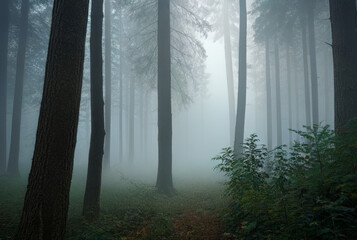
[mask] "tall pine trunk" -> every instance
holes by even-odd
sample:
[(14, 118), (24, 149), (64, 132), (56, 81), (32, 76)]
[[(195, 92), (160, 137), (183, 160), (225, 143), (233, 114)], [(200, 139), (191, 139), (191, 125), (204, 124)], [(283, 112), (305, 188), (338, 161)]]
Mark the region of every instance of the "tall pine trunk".
[(129, 109), (129, 137), (128, 141), (129, 145), (129, 162), (132, 163), (134, 162), (134, 137), (135, 117), (135, 89), (136, 85), (134, 75), (132, 72), (130, 75), (130, 90)]
[[(286, 45), (286, 53), (287, 75), (287, 79), (288, 97), (288, 129), (292, 129), (292, 118), (293, 120), (292, 111), (292, 98), (293, 98), (291, 90), (291, 68), (290, 51), (290, 47), (288, 43)], [(289, 130), (289, 134), (288, 132), (289, 138), (289, 146), (291, 146), (293, 141), (292, 138), (292, 131)]]
[(238, 93), (237, 114), (236, 119), (235, 134), (234, 151), (239, 157), (242, 152), (242, 144), (244, 140), (245, 111), (246, 109), (246, 90), (247, 68), (247, 24), (247, 19), (246, 0), (240, 0), (239, 5), (240, 3), (240, 22), (239, 27), (240, 25), (239, 42), (239, 62), (238, 85)]
[(0, 174), (5, 173), (6, 169), (6, 153), (7, 149), (6, 132), (7, 126), (6, 128), (7, 105), (7, 81), (8, 49), (8, 43), (9, 23), (10, 15), (9, 10), (10, 0), (1, 0), (0, 3)]
[(280, 62), (279, 49), (278, 40), (276, 36), (275, 38), (274, 54), (275, 56), (275, 68), (276, 88), (276, 101), (277, 121), (277, 144), (278, 146), (282, 145), (282, 126), (281, 107), (281, 101), (280, 82)]
[(350, 120), (357, 117), (357, 103), (356, 99), (357, 93), (357, 69), (356, 65), (357, 61), (357, 39), (356, 24), (357, 26), (356, 5), (355, 0), (330, 0), (330, 14), (331, 18), (332, 40), (333, 50), (334, 72), (335, 113), (335, 130), (342, 130), (343, 126)]
[(272, 150), (272, 106), (271, 101), (272, 103), (271, 90), (271, 80), (270, 61), (270, 48), (269, 39), (270, 38), (266, 37), (265, 42), (266, 66), (266, 87), (267, 107), (267, 144), (268, 150)]
[(44, 85), (34, 153), (23, 210), (18, 231), (14, 240), (34, 240), (43, 239), (64, 240), (69, 202), (69, 193), (72, 175), (74, 154), (77, 134), (82, 84), (86, 29), (88, 14), (88, 0), (69, 1), (65, 0), (55, 0), (53, 9), (51, 31), (48, 52)]
[(226, 75), (227, 79), (228, 101), (229, 112), (230, 140), (230, 145), (233, 146), (234, 142), (234, 137), (235, 115), (234, 92), (233, 73), (232, 54), (231, 41), (230, 24), (229, 20), (230, 0), (223, 0), (223, 10), (224, 12), (223, 16), (224, 24), (223, 22), (224, 32), (224, 37), (225, 55)]
[(122, 13), (122, 9), (120, 9), (120, 13), (119, 34), (120, 34), (119, 41), (119, 55), (120, 53), (119, 60), (119, 72), (120, 70), (119, 77), (119, 161), (123, 161), (123, 111), (123, 61), (123, 50), (122, 46), (123, 42), (122, 39), (124, 35), (123, 32)]
[(318, 86), (317, 71), (316, 54), (316, 50), (314, 22), (314, 18), (315, 0), (305, 0), (307, 3), (308, 26), (309, 36), (309, 51), (310, 55), (311, 81), (311, 85), (312, 107), (312, 116), (314, 126), (319, 124), (319, 119), (318, 98)]
[(303, 58), (304, 78), (304, 82), (305, 102), (305, 106), (306, 126), (311, 126), (311, 118), (312, 120), (311, 113), (311, 103), (310, 84), (309, 71), (308, 56), (307, 43), (306, 22), (306, 17), (304, 13), (302, 13), (300, 18), (302, 33), (302, 42)]
[(105, 0), (105, 130), (106, 134), (105, 139), (104, 162), (104, 168), (108, 170), (110, 166), (111, 139), (111, 85), (112, 67), (111, 48), (112, 50), (111, 43), (111, 5), (110, 0)]
[(105, 134), (104, 125), (104, 112), (103, 89), (103, 77), (102, 54), (102, 37), (103, 15), (103, 0), (92, 0), (91, 13), (91, 27), (90, 50), (90, 66), (91, 84), (90, 88), (91, 96), (91, 118), (92, 122), (91, 127), (91, 135), (89, 155), (87, 178), (84, 200), (83, 210), (83, 214), (95, 218), (99, 217), (100, 203), (101, 177), (102, 175), (102, 163), (104, 151), (103, 152)]
[(8, 167), (7, 171), (9, 175), (14, 176), (19, 176), (19, 158), (20, 140), (21, 122), (22, 104), (25, 67), (26, 48), (28, 32), (28, 23), (29, 11), (30, 7), (29, 0), (23, 0), (21, 7), (21, 15), (20, 30), (18, 48), (17, 59), (16, 72), (15, 87), (13, 107), (12, 126), (11, 133), (11, 137), (9, 157)]
[(158, 170), (156, 186), (158, 191), (169, 195), (173, 192), (172, 169), (172, 124), (171, 101), (171, 64), (170, 41), (170, 0), (158, 0), (158, 158)]

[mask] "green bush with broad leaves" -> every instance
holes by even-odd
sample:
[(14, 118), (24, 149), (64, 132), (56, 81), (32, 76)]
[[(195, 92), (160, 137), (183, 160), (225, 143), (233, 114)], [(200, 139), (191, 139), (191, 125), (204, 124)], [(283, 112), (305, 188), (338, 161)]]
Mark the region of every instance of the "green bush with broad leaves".
[(240, 239), (357, 239), (357, 120), (353, 120), (336, 134), (326, 126), (304, 127), (305, 131), (293, 131), (300, 136), (301, 142), (295, 142), (289, 150), (286, 146), (280, 146), (270, 151), (265, 146), (260, 144), (257, 135), (253, 134), (243, 143), (243, 151), (238, 158), (231, 148), (225, 148), (214, 160), (219, 162), (216, 168), (227, 176), (226, 189), (226, 196), (230, 198), (230, 204), (224, 216), (229, 231), (234, 234)]

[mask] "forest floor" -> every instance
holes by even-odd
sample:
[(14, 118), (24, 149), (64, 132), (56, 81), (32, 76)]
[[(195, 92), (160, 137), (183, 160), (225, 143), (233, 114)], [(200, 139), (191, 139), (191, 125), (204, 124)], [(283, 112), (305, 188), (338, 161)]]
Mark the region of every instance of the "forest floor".
[[(96, 221), (90, 221), (82, 217), (82, 205), (84, 193), (84, 182), (74, 180), (71, 188), (70, 207), (68, 216), (67, 233), (66, 239), (100, 240), (105, 239), (112, 240), (116, 239), (135, 240), (146, 239), (159, 240), (163, 239), (182, 240), (187, 239), (192, 240), (199, 239), (206, 240), (231, 239), (227, 233), (221, 219), (222, 212), (227, 203), (223, 197), (223, 185), (215, 182), (208, 182), (194, 183), (187, 181), (176, 182), (176, 194), (170, 197), (157, 193), (154, 187), (122, 178), (114, 181), (104, 180), (102, 189), (101, 202), (101, 217)], [(0, 240), (11, 239), (16, 230), (21, 214), (23, 200), (26, 188), (26, 183), (22, 181), (15, 181), (1, 176), (0, 183)]]

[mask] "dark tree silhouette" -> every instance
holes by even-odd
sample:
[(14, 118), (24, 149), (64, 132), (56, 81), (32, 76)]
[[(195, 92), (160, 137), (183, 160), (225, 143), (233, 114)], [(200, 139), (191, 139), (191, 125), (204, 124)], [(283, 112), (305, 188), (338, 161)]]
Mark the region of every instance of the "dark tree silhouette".
[(86, 30), (88, 14), (88, 0), (71, 1), (67, 0), (54, 0), (51, 30), (47, 60), (44, 87), (39, 119), (33, 160), (19, 228), (15, 240), (64, 239), (69, 201), (69, 194), (73, 165), (73, 160), (76, 141), (81, 93)]

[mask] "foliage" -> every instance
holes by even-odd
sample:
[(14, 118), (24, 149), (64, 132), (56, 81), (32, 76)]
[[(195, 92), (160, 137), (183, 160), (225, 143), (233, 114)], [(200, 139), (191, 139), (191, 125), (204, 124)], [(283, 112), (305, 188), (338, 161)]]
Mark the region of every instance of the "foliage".
[(305, 131), (294, 131), (304, 140), (295, 143), (291, 149), (287, 150), (285, 146), (280, 146), (269, 152), (264, 145), (258, 145), (258, 137), (254, 134), (246, 140), (242, 157), (238, 159), (230, 148), (225, 148), (221, 154), (213, 159), (219, 161), (216, 168), (228, 177), (226, 189), (226, 194), (231, 200), (225, 220), (231, 232), (237, 235), (238, 239), (356, 239), (357, 235), (357, 193), (357, 120), (354, 120), (342, 131), (336, 135), (326, 126), (305, 127)]

